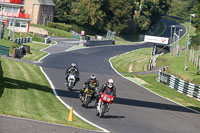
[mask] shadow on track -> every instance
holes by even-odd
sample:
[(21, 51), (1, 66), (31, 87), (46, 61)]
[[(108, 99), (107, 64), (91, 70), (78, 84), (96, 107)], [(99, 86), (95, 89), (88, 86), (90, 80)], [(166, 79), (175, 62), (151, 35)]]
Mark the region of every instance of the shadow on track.
[[(164, 110), (177, 111), (182, 112), (195, 113), (197, 112), (194, 112), (186, 108), (179, 105), (171, 104), (159, 103), (147, 101), (136, 100), (134, 99), (123, 98), (117, 97), (118, 98), (114, 99), (114, 103), (112, 104), (120, 104), (132, 106), (142, 107), (146, 108), (150, 108)], [(79, 92), (72, 91), (72, 92), (60, 90), (56, 89), (56, 91), (59, 97), (60, 96), (64, 97), (75, 98), (75, 99), (78, 98), (79, 100)], [(196, 108), (196, 110), (200, 110), (199, 108)], [(91, 107), (89, 108), (94, 108), (92, 107)]]
[(169, 104), (160, 103), (145, 101), (130, 99), (125, 98), (121, 98), (117, 97), (114, 101), (115, 104), (120, 104), (134, 106), (149, 108), (151, 108), (163, 110), (177, 111), (182, 112), (195, 113), (197, 113), (186, 108), (179, 105), (175, 105)]
[(79, 100), (79, 91), (81, 90), (76, 89), (72, 89), (72, 91), (68, 91), (67, 88), (64, 90), (56, 89), (56, 91), (58, 95), (59, 96), (71, 98), (78, 98)]
[(102, 118), (106, 119), (113, 118), (120, 119), (125, 118), (125, 116), (121, 116), (111, 115), (104, 115), (104, 117)]

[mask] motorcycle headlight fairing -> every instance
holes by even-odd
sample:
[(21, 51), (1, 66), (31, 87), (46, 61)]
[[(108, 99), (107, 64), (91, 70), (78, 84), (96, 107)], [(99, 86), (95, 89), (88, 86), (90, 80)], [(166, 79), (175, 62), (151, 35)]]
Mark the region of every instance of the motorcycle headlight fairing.
[(105, 95), (103, 99), (106, 100), (107, 98)]
[(109, 103), (111, 99), (109, 98), (107, 98), (107, 100)]

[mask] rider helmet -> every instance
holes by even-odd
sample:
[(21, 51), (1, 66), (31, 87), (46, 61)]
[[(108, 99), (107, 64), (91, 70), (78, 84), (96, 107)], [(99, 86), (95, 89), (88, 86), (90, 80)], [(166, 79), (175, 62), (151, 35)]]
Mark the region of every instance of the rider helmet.
[(94, 82), (96, 81), (96, 76), (95, 75), (91, 75), (90, 78), (91, 81)]
[(108, 79), (107, 82), (107, 86), (110, 88), (114, 87), (113, 86), (113, 79)]
[(71, 66), (73, 68), (75, 68), (76, 64), (74, 63), (72, 63)]

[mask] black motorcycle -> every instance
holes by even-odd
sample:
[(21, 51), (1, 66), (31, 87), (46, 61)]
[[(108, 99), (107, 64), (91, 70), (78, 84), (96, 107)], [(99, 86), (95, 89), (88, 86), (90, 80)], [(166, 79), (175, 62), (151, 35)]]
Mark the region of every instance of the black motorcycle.
[(82, 101), (82, 106), (86, 108), (88, 107), (89, 103), (91, 103), (93, 98), (95, 97), (95, 91), (99, 89), (98, 88), (92, 87), (88, 87), (84, 90), (83, 95), (84, 96), (80, 97), (81, 103)]

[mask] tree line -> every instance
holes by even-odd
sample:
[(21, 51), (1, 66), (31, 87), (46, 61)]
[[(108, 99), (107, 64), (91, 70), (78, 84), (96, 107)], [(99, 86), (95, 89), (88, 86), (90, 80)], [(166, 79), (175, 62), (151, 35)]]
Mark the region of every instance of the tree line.
[(143, 32), (147, 31), (153, 27), (161, 18), (161, 14), (167, 14), (170, 8), (170, 0), (53, 0), (56, 6), (55, 19), (56, 22), (61, 22), (69, 24), (74, 24), (99, 33), (109, 30), (115, 31), (117, 35), (121, 34), (125, 34), (130, 33), (128, 34), (139, 32)]
[(195, 13), (195, 18), (192, 19), (192, 22), (196, 29), (196, 36), (193, 36), (192, 39), (192, 44), (195, 49), (199, 49), (200, 43), (200, 0), (197, 0), (197, 2), (195, 6), (195, 10), (192, 12)]

